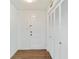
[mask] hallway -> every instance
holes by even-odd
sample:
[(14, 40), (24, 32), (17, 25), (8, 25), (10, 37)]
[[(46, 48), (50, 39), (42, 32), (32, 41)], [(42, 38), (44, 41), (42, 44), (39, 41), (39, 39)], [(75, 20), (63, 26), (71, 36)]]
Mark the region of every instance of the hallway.
[[(68, 56), (68, 45), (67, 47), (68, 43), (68, 5), (67, 7), (68, 3), (67, 0), (11, 0), (10, 13), (10, 26), (11, 24), (10, 29), (10, 57), (12, 57), (12, 59), (69, 59), (67, 58)], [(42, 49), (46, 49), (47, 50), (42, 50)]]
[(48, 51), (44, 49), (42, 50), (18, 50), (16, 53), (11, 59), (51, 59), (51, 57)]

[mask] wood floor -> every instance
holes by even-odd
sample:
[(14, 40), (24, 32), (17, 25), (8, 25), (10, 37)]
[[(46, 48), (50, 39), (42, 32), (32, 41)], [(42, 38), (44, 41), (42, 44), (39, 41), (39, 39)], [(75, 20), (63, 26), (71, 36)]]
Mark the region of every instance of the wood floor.
[(18, 50), (15, 54), (11, 59), (52, 59), (48, 51), (46, 50)]

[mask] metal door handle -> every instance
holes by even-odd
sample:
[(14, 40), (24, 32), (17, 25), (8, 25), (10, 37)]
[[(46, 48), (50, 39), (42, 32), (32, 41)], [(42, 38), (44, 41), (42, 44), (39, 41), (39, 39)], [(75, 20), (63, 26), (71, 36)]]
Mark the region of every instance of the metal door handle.
[(60, 40), (59, 44), (61, 45), (62, 43)]

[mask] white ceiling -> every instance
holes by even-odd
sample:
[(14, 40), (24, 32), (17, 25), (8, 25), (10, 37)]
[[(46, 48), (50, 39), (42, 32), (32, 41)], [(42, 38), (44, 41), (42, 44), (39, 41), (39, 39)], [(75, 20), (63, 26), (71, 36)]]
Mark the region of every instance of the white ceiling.
[(11, 0), (11, 3), (14, 4), (15, 7), (20, 10), (46, 10), (48, 6), (48, 1), (50, 0), (37, 0), (37, 1), (32, 3), (28, 3), (23, 0)]

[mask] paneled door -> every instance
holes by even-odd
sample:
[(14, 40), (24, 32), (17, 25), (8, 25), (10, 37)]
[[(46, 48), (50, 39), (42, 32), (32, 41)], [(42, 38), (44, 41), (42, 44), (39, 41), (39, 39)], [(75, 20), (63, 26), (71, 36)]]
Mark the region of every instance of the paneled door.
[(30, 38), (30, 42), (31, 46), (30, 45), (31, 49), (37, 49), (41, 48), (41, 46), (40, 42), (42, 42), (41, 39), (41, 20), (39, 19), (40, 15), (39, 17), (37, 16), (32, 16), (30, 20), (30, 24), (28, 25), (30, 25), (29, 34)]
[[(59, 0), (61, 1), (57, 3), (59, 4), (55, 5), (55, 6), (48, 14), (48, 16), (49, 20), (48, 18), (49, 22), (48, 27), (49, 27), (49, 31), (48, 35), (49, 33), (48, 38), (49, 36), (48, 40), (50, 43), (49, 42), (50, 48), (49, 46), (50, 50), (48, 50), (52, 52), (50, 52), (54, 59), (68, 59), (68, 53), (67, 55), (68, 49), (68, 45), (67, 47), (68, 43), (68, 21), (67, 17), (68, 19), (67, 15), (68, 17), (67, 13), (68, 13), (67, 7), (68, 9), (67, 4), (67, 0)], [(52, 48), (51, 49), (51, 47), (52, 47)]]
[[(44, 13), (45, 12), (40, 11), (42, 12), (38, 11), (33, 11), (35, 12), (30, 12), (25, 22), (27, 23), (25, 24), (29, 27), (26, 28), (28, 29), (27, 32), (25, 28), (25, 36), (27, 37), (24, 42), (28, 43), (26, 41), (26, 39), (29, 43), (28, 42), (29, 49), (45, 49), (46, 45), (46, 41), (45, 43), (46, 39), (46, 28), (45, 30), (46, 26), (46, 23), (45, 25), (46, 21), (45, 17), (46, 17)], [(26, 26), (25, 25), (25, 27), (26, 27)], [(26, 47), (25, 46), (25, 48), (26, 48)]]

